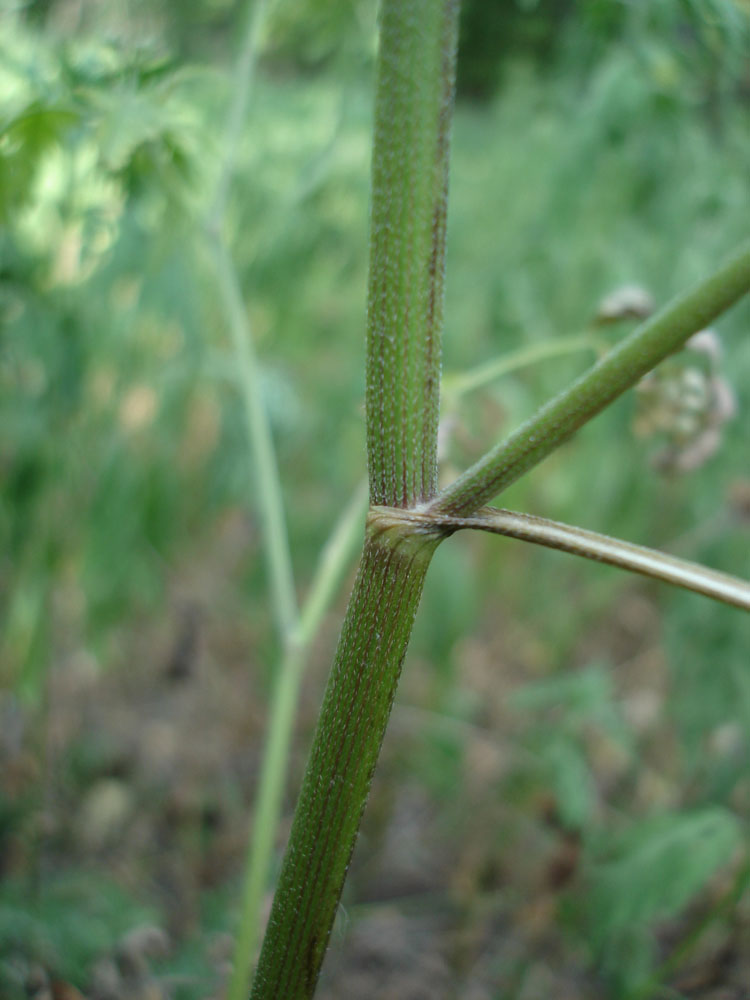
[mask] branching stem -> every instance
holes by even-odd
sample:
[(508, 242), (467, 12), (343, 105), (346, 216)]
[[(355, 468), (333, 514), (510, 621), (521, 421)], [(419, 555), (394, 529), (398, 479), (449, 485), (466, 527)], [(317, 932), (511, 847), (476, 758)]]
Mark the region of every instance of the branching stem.
[(539, 463), (667, 356), (680, 348), (691, 335), (706, 326), (750, 290), (750, 242), (747, 242), (711, 276), (676, 299), (634, 331), (587, 372), (547, 404), (506, 439), (477, 462), (435, 499), (430, 508), (433, 513), (461, 516), (471, 514), (495, 497), (527, 471)]

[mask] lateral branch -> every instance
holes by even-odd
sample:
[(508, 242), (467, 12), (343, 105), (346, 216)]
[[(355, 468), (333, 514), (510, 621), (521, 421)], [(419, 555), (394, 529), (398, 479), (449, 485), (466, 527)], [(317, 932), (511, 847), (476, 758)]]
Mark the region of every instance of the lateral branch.
[(372, 513), (379, 511), (382, 518), (419, 525), (424, 532), (446, 536), (465, 529), (481, 530), (537, 544), (631, 571), (681, 587), (750, 612), (750, 582), (659, 551), (581, 528), (529, 514), (491, 507), (483, 507), (473, 515), (464, 517), (436, 514), (424, 509), (403, 509), (371, 508)]

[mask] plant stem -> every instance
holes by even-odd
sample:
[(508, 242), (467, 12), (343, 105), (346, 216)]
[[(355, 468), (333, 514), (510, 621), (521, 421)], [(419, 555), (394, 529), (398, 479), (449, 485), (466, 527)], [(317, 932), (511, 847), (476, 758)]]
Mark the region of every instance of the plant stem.
[(430, 559), (441, 537), (440, 533), (418, 531), (371, 516), (362, 559), (339, 642), (297, 808), (252, 991), (252, 998), (296, 1000), (313, 996), (355, 841)]
[(360, 531), (357, 516), (362, 503), (352, 505), (335, 532), (314, 581), (303, 618), (298, 613), (279, 474), (268, 418), (264, 407), (252, 333), (235, 268), (222, 233), (222, 223), (235, 166), (238, 145), (247, 110), (263, 19), (269, 5), (268, 0), (254, 0), (248, 17), (246, 31), (234, 75), (234, 94), (226, 127), (223, 160), (206, 228), (213, 249), (221, 294), (233, 342), (262, 516), (273, 609), (282, 644), (282, 656), (272, 699), (268, 734), (257, 792), (252, 830), (247, 856), (232, 974), (228, 988), (228, 1000), (243, 1000), (247, 996), (252, 959), (259, 934), (260, 903), (267, 884), (275, 833), (278, 825), (300, 682), (306, 659), (306, 647), (318, 627)]
[(587, 350), (597, 353), (602, 343), (590, 336), (581, 335), (550, 340), (519, 349), (480, 365), (466, 372), (444, 376), (442, 382), (443, 393), (452, 401), (456, 401), (461, 397), (501, 377), (533, 364), (569, 354)]
[(298, 618), (297, 605), (278, 469), (268, 418), (264, 407), (258, 362), (255, 353), (250, 325), (232, 261), (222, 239), (216, 235), (214, 242), (217, 273), (234, 347), (243, 399), (247, 432), (252, 448), (255, 480), (260, 504), (274, 615), (284, 644), (292, 641)]
[(259, 938), (261, 901), (267, 885), (274, 840), (278, 827), (295, 715), (302, 675), (306, 664), (308, 644), (314, 637), (339, 583), (343, 570), (349, 563), (360, 540), (366, 505), (366, 487), (362, 483), (337, 523), (324, 549), (300, 616), (293, 643), (286, 648), (278, 668), (278, 677), (273, 696), (267, 738), (255, 804), (252, 833), (248, 848), (233, 966), (227, 992), (227, 1000), (245, 1000), (248, 993), (252, 962)]
[(589, 370), (495, 448), (489, 452), (439, 495), (430, 506), (431, 512), (459, 516), (473, 513), (566, 441), (580, 428), (667, 356), (680, 348), (691, 335), (706, 326), (750, 289), (750, 242), (747, 242), (710, 277), (668, 305), (655, 316), (644, 323)]
[(348, 505), (343, 512), (323, 550), (300, 614), (296, 635), (297, 644), (304, 647), (312, 640), (339, 584), (343, 568), (353, 560), (355, 549), (360, 544), (367, 507), (367, 484), (363, 481), (357, 488)]
[(381, 513), (424, 525), (426, 529), (442, 527), (447, 531), (477, 529), (537, 544), (621, 568), (672, 584), (750, 612), (750, 583), (743, 580), (661, 552), (584, 529), (528, 514), (485, 506), (468, 518), (374, 507)]
[(210, 232), (219, 233), (223, 220), (230, 186), (233, 178), (240, 136), (245, 119), (257, 61), (259, 37), (267, 10), (273, 0), (251, 0), (243, 42), (233, 75), (234, 92), (226, 125), (222, 149), (223, 155), (212, 206), (208, 216), (207, 225)]
[(255, 803), (251, 836), (249, 840), (244, 875), (239, 924), (235, 942), (232, 972), (227, 990), (227, 1000), (246, 1000), (250, 981), (252, 960), (256, 950), (260, 927), (259, 917), (262, 898), (267, 886), (271, 859), (281, 806), (288, 761), (289, 749), (301, 677), (305, 659), (303, 649), (288, 646), (278, 667), (278, 676), (273, 696), (262, 767)]
[(232, 78), (233, 92), (222, 145), (223, 155), (212, 206), (206, 221), (206, 229), (214, 255), (221, 296), (229, 326), (238, 367), (238, 379), (242, 393), (248, 438), (252, 449), (255, 477), (258, 487), (265, 545), (275, 618), (283, 643), (290, 643), (297, 621), (297, 606), (279, 474), (268, 418), (263, 402), (258, 361), (255, 352), (251, 327), (234, 264), (221, 231), (230, 185), (233, 178), (239, 141), (246, 116), (257, 58), (260, 32), (270, 0), (251, 0), (243, 41)]
[(294, 716), (305, 653), (294, 641), (299, 619), (278, 470), (267, 414), (263, 405), (258, 368), (249, 324), (233, 264), (219, 232), (212, 235), (219, 283), (233, 341), (244, 407), (247, 434), (251, 447), (254, 477), (258, 490), (271, 592), (271, 604), (282, 644), (282, 656), (271, 701), (270, 720), (257, 792), (247, 855), (232, 973), (227, 994), (228, 1000), (246, 1000), (251, 964), (259, 934), (260, 903), (268, 880), (274, 835), (278, 826)]
[(370, 494), (372, 503), (406, 507), (434, 496), (437, 486), (437, 436), (444, 281), (449, 139), (455, 72), (458, 0), (384, 0), (381, 9), (380, 57), (378, 61), (373, 158), (367, 358), (367, 423)]
[[(382, 0), (376, 100), (367, 357), (367, 420), (370, 499), (397, 507), (427, 499), (435, 494), (440, 350), (442, 323), (449, 132), (455, 72), (458, 0)], [(252, 991), (253, 998), (296, 1000), (313, 996), (383, 736), (429, 562), (443, 532), (371, 515), (361, 562), (339, 642), (297, 808)]]

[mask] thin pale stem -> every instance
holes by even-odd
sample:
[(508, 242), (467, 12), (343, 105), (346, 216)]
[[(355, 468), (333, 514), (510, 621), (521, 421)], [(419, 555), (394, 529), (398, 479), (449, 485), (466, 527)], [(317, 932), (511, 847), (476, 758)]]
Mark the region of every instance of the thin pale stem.
[(373, 159), (367, 353), (367, 430), (370, 494), (372, 503), (406, 507), (433, 497), (437, 488), (437, 436), (443, 311), (449, 144), (455, 72), (458, 0), (383, 0), (376, 93)]
[(500, 444), (489, 452), (439, 495), (429, 506), (433, 513), (456, 515), (471, 515), (566, 441), (579, 429), (666, 357), (681, 347), (692, 334), (703, 328), (750, 290), (750, 242), (747, 242), (710, 277), (666, 306), (663, 310), (640, 326), (592, 368), (556, 397)]
[(363, 481), (358, 487), (341, 516), (323, 549), (300, 614), (296, 638), (297, 645), (304, 646), (312, 640), (341, 581), (341, 576), (345, 568), (353, 561), (355, 553), (361, 542), (368, 503), (367, 483)]
[(246, 427), (254, 458), (254, 473), (263, 524), (263, 535), (271, 585), (273, 611), (283, 643), (290, 642), (297, 626), (298, 612), (279, 475), (270, 427), (264, 405), (258, 361), (255, 352), (250, 324), (231, 258), (222, 240), (217, 236), (214, 240), (217, 274), (231, 333), (243, 398)]
[(255, 803), (251, 838), (249, 840), (241, 900), (240, 916), (235, 944), (232, 973), (227, 990), (227, 1000), (246, 1000), (248, 995), (252, 965), (260, 934), (260, 912), (263, 896), (268, 885), (270, 865), (281, 808), (288, 763), (289, 750), (301, 678), (305, 663), (304, 650), (290, 646), (284, 654), (278, 668), (278, 676), (272, 701), (263, 761)]
[(272, 699), (267, 738), (255, 804), (252, 836), (248, 848), (233, 968), (227, 992), (227, 1000), (247, 1000), (252, 964), (260, 934), (260, 913), (263, 896), (268, 884), (268, 875), (279, 821), (300, 686), (307, 659), (307, 645), (312, 641), (361, 540), (368, 493), (364, 482), (357, 490), (335, 526), (324, 548), (301, 612), (293, 644), (287, 647), (278, 668), (278, 678)]
[(257, 61), (260, 34), (265, 16), (272, 0), (251, 0), (243, 42), (232, 79), (234, 89), (222, 147), (222, 160), (211, 209), (208, 218), (208, 229), (216, 233), (220, 229), (235, 168), (240, 138), (248, 107)]
[(484, 386), (497, 379), (532, 365), (562, 356), (583, 351), (599, 352), (603, 344), (590, 336), (580, 335), (548, 341), (519, 349), (459, 374), (450, 374), (443, 377), (442, 386), (444, 393), (451, 401), (456, 401), (463, 396)]
[(283, 649), (271, 705), (269, 727), (255, 804), (253, 824), (247, 855), (232, 973), (228, 987), (228, 1000), (245, 1000), (248, 994), (251, 964), (259, 936), (260, 904), (269, 878), (270, 862), (280, 813), (292, 731), (305, 652), (294, 640), (299, 620), (282, 494), (275, 451), (261, 389), (260, 376), (251, 327), (234, 264), (221, 230), (257, 59), (258, 39), (269, 0), (253, 0), (233, 79), (233, 96), (225, 131), (223, 158), (206, 229), (213, 251), (220, 292), (232, 339), (261, 513), (271, 593), (271, 602)]
[(238, 368), (237, 375), (243, 399), (247, 434), (251, 446), (264, 530), (264, 537), (275, 618), (283, 643), (289, 643), (297, 624), (298, 612), (278, 468), (268, 417), (263, 402), (258, 361), (256, 357), (251, 327), (233, 260), (221, 233), (221, 225), (236, 164), (237, 151), (247, 111), (257, 59), (259, 37), (270, 0), (251, 0), (243, 41), (232, 78), (233, 89), (222, 148), (222, 160), (211, 209), (206, 224), (213, 253), (222, 301), (227, 318)]
[[(428, 514), (417, 511), (390, 510), (387, 515), (422, 524), (427, 532), (442, 528), (447, 531), (477, 529), (541, 545), (614, 566), (669, 583), (750, 612), (750, 582), (725, 574), (668, 554), (587, 530), (528, 514), (484, 506), (472, 516), (462, 517)], [(380, 510), (385, 517), (386, 508)]]

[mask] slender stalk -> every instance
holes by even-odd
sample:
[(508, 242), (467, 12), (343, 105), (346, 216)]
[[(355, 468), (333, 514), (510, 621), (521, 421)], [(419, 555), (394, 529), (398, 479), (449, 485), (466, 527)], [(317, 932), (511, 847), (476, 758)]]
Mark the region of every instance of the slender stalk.
[(234, 76), (233, 98), (226, 126), (222, 164), (206, 229), (214, 255), (220, 290), (232, 337), (264, 529), (263, 534), (271, 588), (271, 602), (282, 644), (282, 656), (271, 704), (268, 735), (255, 803), (253, 826), (248, 848), (232, 974), (226, 1000), (243, 1000), (248, 994), (251, 964), (259, 935), (260, 904), (267, 884), (275, 833), (278, 827), (294, 719), (308, 643), (313, 638), (361, 532), (363, 500), (355, 499), (337, 526), (315, 577), (302, 616), (298, 612), (279, 474), (268, 418), (264, 407), (252, 333), (235, 268), (222, 233), (222, 223), (234, 170), (239, 140), (246, 116), (257, 57), (259, 35), (270, 0), (253, 0)]
[(261, 774), (255, 801), (251, 836), (248, 845), (232, 971), (227, 990), (227, 1000), (245, 1000), (248, 994), (252, 964), (260, 933), (260, 912), (262, 899), (268, 883), (270, 864), (280, 814), (292, 732), (302, 672), (305, 664), (304, 651), (297, 647), (287, 647), (278, 668), (278, 675), (272, 700)]
[(271, 587), (273, 613), (283, 642), (290, 643), (299, 619), (278, 468), (268, 419), (263, 402), (259, 368), (253, 342), (251, 329), (232, 260), (221, 238), (217, 236), (213, 242), (219, 284), (232, 338), (242, 392), (247, 433), (252, 449), (255, 479), (263, 524), (263, 535)]
[(484, 506), (471, 517), (455, 517), (394, 509), (378, 508), (382, 516), (401, 523), (405, 520), (422, 525), (428, 532), (440, 527), (446, 530), (477, 529), (541, 545), (614, 566), (669, 583), (750, 612), (750, 583), (741, 579), (665, 553), (580, 528), (528, 514)]
[(367, 509), (367, 484), (363, 481), (358, 487), (341, 516), (323, 549), (300, 614), (296, 636), (297, 644), (304, 647), (312, 640), (340, 583), (343, 569), (350, 564), (360, 543)]
[(580, 428), (671, 353), (678, 349), (692, 334), (706, 326), (750, 290), (750, 242), (747, 242), (710, 277), (666, 306), (663, 310), (640, 326), (592, 368), (546, 405), (505, 440), (489, 452), (439, 495), (430, 506), (431, 512), (459, 516), (473, 513), (566, 441)]
[(582, 335), (556, 339), (521, 348), (462, 373), (444, 376), (442, 382), (443, 393), (453, 401), (499, 378), (523, 368), (541, 362), (569, 354), (584, 351), (599, 352), (602, 343), (589, 336)]
[(258, 363), (250, 324), (234, 264), (221, 231), (230, 185), (234, 175), (238, 146), (247, 111), (257, 59), (259, 35), (271, 0), (251, 0), (243, 41), (233, 76), (233, 94), (225, 129), (222, 160), (211, 209), (206, 221), (206, 228), (213, 251), (221, 295), (233, 343), (243, 399), (247, 432), (252, 451), (264, 530), (263, 534), (272, 593), (272, 603), (278, 629), (284, 643), (289, 642), (296, 626), (298, 613), (280, 480), (270, 427), (262, 396)]
[(224, 140), (222, 146), (222, 161), (207, 224), (210, 231), (219, 232), (223, 219), (230, 187), (234, 173), (240, 136), (246, 116), (257, 60), (260, 34), (266, 14), (272, 0), (251, 0), (243, 42), (233, 76), (233, 96), (226, 124)]

